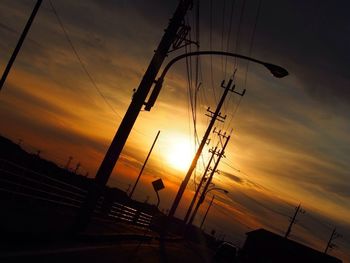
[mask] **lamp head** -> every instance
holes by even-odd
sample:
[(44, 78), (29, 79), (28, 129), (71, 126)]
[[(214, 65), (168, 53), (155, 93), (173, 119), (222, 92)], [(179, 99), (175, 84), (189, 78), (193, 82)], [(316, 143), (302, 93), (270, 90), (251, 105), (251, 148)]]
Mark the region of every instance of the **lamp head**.
[(279, 66), (273, 64), (267, 63), (263, 63), (263, 64), (271, 73), (274, 77), (278, 78), (282, 78), (288, 75), (289, 74), (287, 70)]

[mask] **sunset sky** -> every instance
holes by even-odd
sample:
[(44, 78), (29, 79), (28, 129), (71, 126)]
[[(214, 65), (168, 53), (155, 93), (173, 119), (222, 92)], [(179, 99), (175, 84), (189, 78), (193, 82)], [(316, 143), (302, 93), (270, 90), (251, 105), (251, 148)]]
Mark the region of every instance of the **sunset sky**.
[[(235, 52), (286, 67), (290, 75), (282, 79), (273, 78), (263, 66), (223, 57), (201, 57), (200, 83), (196, 108), (198, 139), (202, 138), (209, 120), (205, 114), (208, 107), (214, 110), (223, 90), (220, 86), (222, 80), (228, 81), (237, 65), (236, 91), (248, 90), (243, 98), (230, 93), (221, 113), (228, 116), (224, 123), (217, 123), (216, 128), (232, 134), (223, 160), (219, 166), (220, 173), (214, 176), (214, 184), (229, 191), (228, 196), (217, 192), (216, 202), (207, 219), (206, 230), (216, 229), (219, 234), (226, 233), (226, 238), (242, 244), (247, 231), (263, 227), (283, 235), (296, 206), (300, 203), (307, 213), (298, 216), (298, 223), (293, 230), (291, 238), (323, 250), (335, 225), (343, 237), (334, 241), (339, 247), (330, 253), (350, 263), (350, 120), (350, 72), (350, 22), (348, 1), (263, 1), (257, 18), (258, 0), (219, 1), (203, 0), (200, 4), (200, 48)], [(44, 1), (0, 95), (0, 134), (17, 142), (21, 138), (24, 149), (34, 152), (39, 149), (43, 158), (55, 161), (63, 167), (69, 156), (73, 156), (72, 169), (79, 161), (82, 165), (80, 172), (93, 177), (118, 127), (145, 70), (177, 4), (176, 0), (123, 1), (101, 0), (70, 1), (66, 0), (51, 0), (75, 49), (98, 89), (94, 85), (82, 68), (63, 31), (48, 1)], [(172, 67), (167, 75), (159, 98), (150, 112), (142, 111), (138, 119), (109, 181), (109, 185), (125, 190), (134, 182), (158, 130), (160, 135), (135, 195), (138, 200), (156, 203), (156, 198), (150, 182), (161, 177), (166, 187), (161, 193), (161, 209), (168, 209), (195, 153), (194, 132), (185, 59)], [(1, 0), (0, 5), (0, 68), (2, 73), (36, 0)], [(182, 218), (193, 193), (193, 176), (176, 215)], [(217, 139), (213, 134), (210, 143), (197, 167), (196, 178), (203, 172), (209, 148), (216, 145)], [(192, 26), (191, 35), (194, 39), (194, 10), (189, 12), (186, 19)], [(173, 57), (186, 52), (184, 48), (170, 53), (163, 66)], [(192, 77), (194, 82), (195, 59), (192, 59)], [(256, 17), (257, 21), (254, 39), (253, 34)]]

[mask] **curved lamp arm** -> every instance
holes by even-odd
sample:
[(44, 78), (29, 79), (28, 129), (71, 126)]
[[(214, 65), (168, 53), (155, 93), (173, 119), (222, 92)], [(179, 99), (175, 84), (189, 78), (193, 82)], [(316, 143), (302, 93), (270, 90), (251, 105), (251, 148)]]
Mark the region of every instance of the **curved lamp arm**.
[(274, 77), (279, 78), (283, 78), (289, 74), (287, 70), (280, 66), (259, 60), (246, 56), (235, 53), (220, 51), (198, 51), (194, 52), (191, 52), (180, 55), (172, 59), (164, 68), (162, 73), (158, 79), (147, 103), (145, 103), (145, 110), (148, 111), (152, 108), (158, 96), (162, 86), (165, 76), (173, 64), (182, 59), (188, 57), (203, 55), (220, 55), (224, 56), (235, 57), (250, 61), (255, 63), (260, 64), (267, 68)]

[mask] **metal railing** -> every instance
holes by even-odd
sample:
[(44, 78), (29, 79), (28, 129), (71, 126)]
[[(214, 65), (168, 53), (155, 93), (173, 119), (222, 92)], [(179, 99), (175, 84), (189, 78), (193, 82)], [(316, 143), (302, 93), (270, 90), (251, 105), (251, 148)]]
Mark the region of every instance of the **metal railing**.
[(79, 208), (87, 194), (87, 190), (81, 188), (46, 175), (37, 172), (21, 166), (4, 159), (0, 159), (0, 192), (13, 196), (21, 196), (57, 204), (62, 205)]
[(113, 218), (119, 221), (129, 222), (134, 224), (137, 225), (147, 227), (149, 226), (153, 217), (153, 216), (136, 209), (117, 202), (114, 202), (112, 205), (108, 214), (108, 216)]
[[(77, 209), (79, 209), (83, 203), (87, 195), (88, 191), (80, 187), (68, 183), (50, 176), (42, 174), (9, 161), (0, 158), (0, 193), (7, 196), (11, 199), (18, 198), (23, 198), (45, 202)], [(114, 202), (106, 208), (104, 203), (105, 199), (102, 195), (99, 200), (95, 209), (95, 216), (101, 216), (106, 215), (111, 219), (121, 222), (129, 223), (144, 227), (148, 227), (150, 224), (152, 219), (152, 215), (146, 213), (119, 202)]]

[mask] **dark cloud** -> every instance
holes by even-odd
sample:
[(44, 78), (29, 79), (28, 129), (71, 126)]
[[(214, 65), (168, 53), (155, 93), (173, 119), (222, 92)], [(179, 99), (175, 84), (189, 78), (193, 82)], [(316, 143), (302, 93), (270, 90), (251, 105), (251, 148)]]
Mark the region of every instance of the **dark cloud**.
[(340, 102), (348, 103), (350, 99), (349, 83), (350, 75), (348, 69), (350, 65), (350, 54), (347, 49), (350, 44), (350, 19), (348, 12), (350, 5), (348, 1), (327, 2), (321, 1), (279, 1), (278, 3), (272, 2), (264, 2), (260, 20), (259, 20), (257, 40), (255, 47), (257, 53), (265, 53), (267, 56), (280, 57), (280, 61), (289, 69), (291, 73), (302, 81), (303, 88), (309, 93), (312, 98), (332, 104)]
[(239, 184), (243, 184), (244, 182), (244, 180), (241, 180), (243, 179), (233, 174), (226, 172), (221, 172), (222, 175), (230, 179)]

